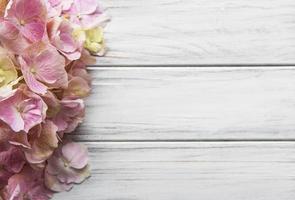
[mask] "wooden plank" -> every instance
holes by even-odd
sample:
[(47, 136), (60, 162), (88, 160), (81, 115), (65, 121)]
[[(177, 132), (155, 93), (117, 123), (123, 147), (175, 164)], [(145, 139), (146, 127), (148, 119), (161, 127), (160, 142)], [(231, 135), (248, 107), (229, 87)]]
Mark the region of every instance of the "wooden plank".
[(259, 63), (295, 63), (295, 25), (294, 21), (295, 15), (295, 0), (289, 0), (184, 0), (180, 1), (170, 0), (102, 0), (104, 7), (108, 8), (108, 12), (112, 17), (112, 22), (107, 26), (106, 33), (107, 44), (110, 50), (106, 57), (98, 59), (97, 65), (148, 64), (156, 65), (161, 64), (215, 64), (244, 63), (248, 64)]
[(295, 139), (295, 67), (286, 67), (262, 68), (258, 67), (244, 68), (235, 67), (213, 68), (134, 68), (106, 68), (91, 69), (93, 80), (93, 91), (87, 102), (87, 110), (86, 119), (75, 135), (82, 140), (86, 141), (109, 140), (170, 140), (239, 139), (253, 140), (262, 139)]
[(214, 200), (218, 199), (235, 200), (239, 199), (248, 200), (293, 200), (295, 197), (295, 169), (294, 157), (295, 153), (295, 142), (241, 142), (225, 143), (221, 142), (213, 143), (192, 143), (188, 142), (184, 143), (144, 143), (89, 143), (85, 144), (90, 148), (90, 155), (92, 163), (92, 177), (83, 184), (74, 188), (70, 193), (58, 194), (54, 200), (65, 199), (78, 200), (82, 199), (93, 200), (177, 200), (181, 199), (190, 200), (200, 199), (205, 200)]

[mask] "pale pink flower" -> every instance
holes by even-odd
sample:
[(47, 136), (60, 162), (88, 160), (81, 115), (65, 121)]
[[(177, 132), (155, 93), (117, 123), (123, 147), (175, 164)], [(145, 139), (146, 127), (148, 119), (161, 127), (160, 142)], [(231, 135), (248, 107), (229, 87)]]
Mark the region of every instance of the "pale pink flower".
[(60, 106), (61, 108), (60, 101), (53, 92), (49, 91), (44, 95), (42, 97), (44, 101), (48, 107), (47, 112), (47, 118), (50, 119), (56, 116), (60, 111)]
[(91, 77), (89, 73), (87, 71), (86, 65), (81, 61), (80, 60), (78, 61), (73, 62), (71, 66), (69, 67), (68, 74), (73, 77), (79, 77), (85, 80), (88, 84), (90, 87), (91, 81)]
[(9, 96), (0, 100), (0, 119), (8, 125), (12, 130), (16, 132), (23, 131), (28, 132), (32, 128), (37, 125), (41, 123), (45, 118), (47, 107), (43, 100), (37, 95), (31, 92), (23, 85), (17, 89), (11, 92)]
[(59, 16), (61, 15), (62, 11), (68, 10), (72, 4), (73, 2), (73, 0), (49, 0), (47, 1), (48, 17), (52, 17)]
[(64, 99), (60, 101), (60, 110), (52, 120), (57, 126), (58, 127), (58, 131), (61, 132), (69, 133), (75, 130), (78, 125), (82, 122), (85, 114), (85, 108), (84, 101), (80, 99), (73, 100), (69, 99)]
[(41, 128), (40, 133), (30, 133), (31, 135), (30, 140), (31, 148), (25, 150), (25, 155), (28, 162), (33, 164), (37, 164), (45, 162), (52, 154), (54, 150), (58, 147), (57, 128), (51, 121), (48, 120), (42, 124)]
[(91, 82), (91, 78), (86, 69), (86, 65), (82, 62), (80, 61), (76, 61), (68, 68), (69, 80), (68, 88), (64, 90), (63, 97), (63, 98), (70, 99), (81, 99), (87, 97), (90, 93), (91, 89), (90, 86)]
[(48, 119), (52, 121), (58, 128), (58, 133), (69, 133), (75, 130), (78, 125), (82, 122), (85, 114), (85, 108), (84, 101), (81, 99), (65, 99), (59, 100), (56, 96), (56, 95), (50, 92), (48, 92), (43, 98), (46, 103), (48, 106), (48, 110), (47, 115)]
[(29, 39), (28, 41), (25, 37), (24, 38), (17, 27), (15, 26), (10, 22), (6, 20), (0, 19), (0, 25), (1, 23), (0, 30), (0, 41), (3, 46), (13, 52), (19, 55), (20, 54), (30, 45)]
[(90, 95), (90, 90), (91, 90), (89, 85), (87, 81), (86, 82), (83, 78), (76, 76), (78, 77), (71, 77), (68, 84), (68, 88), (66, 89), (65, 90), (63, 95), (65, 98), (72, 99), (79, 99), (84, 98)]
[(21, 66), (21, 70), (23, 74), (25, 80), (29, 88), (34, 92), (40, 94), (45, 94), (48, 88), (66, 88), (68, 85), (68, 78), (67, 73), (65, 69), (65, 61), (64, 57), (59, 54), (57, 50), (53, 47), (42, 43), (35, 43), (27, 49), (25, 51), (19, 59)]
[(43, 38), (45, 31), (46, 11), (46, 7), (43, 0), (13, 0), (12, 4), (9, 10), (8, 9), (7, 15), (5, 18), (6, 21), (18, 29), (21, 34), (22, 35), (30, 41), (33, 42), (39, 41)]
[(82, 43), (75, 40), (72, 33), (73, 33), (73, 29), (69, 22), (67, 20), (60, 18), (53, 18), (47, 25), (47, 30), (49, 39), (52, 45), (56, 47), (60, 53), (62, 53), (65, 57), (71, 61), (79, 59), (81, 57)]
[(48, 161), (48, 164), (45, 171), (45, 183), (48, 188), (54, 191), (58, 192), (67, 190), (71, 189), (74, 183), (80, 183), (90, 176), (90, 173), (88, 163), (88, 155), (86, 147), (83, 146), (77, 143), (72, 142), (68, 142), (60, 147), (55, 153)]
[(44, 182), (44, 177), (43, 179), (44, 174), (43, 170), (39, 170), (33, 169), (26, 165), (20, 173), (16, 174), (9, 178), (8, 185), (4, 188), (4, 192), (3, 193), (4, 199), (15, 200), (22, 200), (26, 199), (35, 200), (47, 200), (51, 198), (53, 194), (52, 192), (45, 187)]
[(74, 2), (72, 5), (69, 10), (65, 11), (65, 15), (69, 15), (70, 21), (80, 26), (84, 29), (94, 28), (95, 27), (104, 25), (109, 19), (109, 17), (105, 15), (102, 8), (98, 5), (98, 1), (96, 0), (74, 0)]

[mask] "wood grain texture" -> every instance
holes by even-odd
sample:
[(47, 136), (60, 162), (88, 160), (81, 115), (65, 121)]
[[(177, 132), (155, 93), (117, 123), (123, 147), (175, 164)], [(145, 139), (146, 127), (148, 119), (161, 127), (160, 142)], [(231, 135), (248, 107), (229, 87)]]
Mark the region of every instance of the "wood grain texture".
[(293, 200), (295, 196), (294, 182), (295, 172), (294, 168), (295, 142), (289, 142), (241, 142), (225, 143), (221, 142), (195, 143), (188, 142), (158, 143), (97, 143), (85, 143), (90, 149), (93, 176), (83, 184), (74, 188), (70, 193), (57, 194), (56, 199), (82, 200), (80, 199), (95, 200), (193, 200), (199, 199), (204, 200), (214, 200), (218, 199), (227, 200)]
[(243, 68), (236, 67), (210, 68), (133, 68), (93, 68), (91, 72), (93, 79), (93, 91), (87, 102), (87, 109), (86, 120), (75, 134), (77, 138), (83, 141), (128, 140), (196, 140), (211, 139), (215, 140), (230, 139), (246, 140), (295, 139), (295, 68), (291, 67), (263, 68), (259, 67)]
[(295, 17), (295, 0), (148, 0), (102, 0), (103, 5), (107, 8), (109, 13), (112, 17), (112, 22), (107, 26), (106, 33), (107, 44), (110, 49), (106, 57), (98, 59), (97, 65), (125, 65), (149, 64), (153, 65), (166, 64), (231, 64), (244, 63), (248, 64), (259, 63), (295, 63), (295, 25), (294, 21)]
[[(93, 92), (87, 103), (87, 111), (86, 120), (72, 137), (89, 147), (93, 176), (83, 184), (69, 193), (57, 194), (56, 200), (68, 199), (73, 200), (180, 200), (294, 200), (295, 196), (295, 141), (295, 122), (295, 45), (295, 0), (101, 0), (113, 18), (106, 30), (106, 38), (109, 51), (105, 57), (97, 59), (97, 64), (90, 69), (93, 79)], [(204, 64), (212, 68), (197, 67), (191, 68), (184, 66), (200, 66)], [(241, 67), (241, 65), (256, 65), (261, 67)]]

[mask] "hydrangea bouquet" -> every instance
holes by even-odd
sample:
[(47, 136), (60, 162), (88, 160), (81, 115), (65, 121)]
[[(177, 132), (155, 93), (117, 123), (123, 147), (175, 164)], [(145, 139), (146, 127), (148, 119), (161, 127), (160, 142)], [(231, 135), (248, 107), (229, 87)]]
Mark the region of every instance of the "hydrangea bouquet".
[(88, 96), (90, 89), (90, 77), (86, 70), (86, 66), (95, 62), (93, 55), (103, 55), (104, 51), (103, 28), (108, 19), (101, 7), (97, 4), (97, 0), (0, 0), (0, 199), (7, 200), (43, 200), (50, 199), (54, 192), (58, 192), (70, 190), (74, 184), (83, 182), (90, 175), (88, 163), (87, 149), (79, 143), (75, 143), (66, 138), (67, 133), (72, 133), (83, 119), (85, 107), (83, 99)]

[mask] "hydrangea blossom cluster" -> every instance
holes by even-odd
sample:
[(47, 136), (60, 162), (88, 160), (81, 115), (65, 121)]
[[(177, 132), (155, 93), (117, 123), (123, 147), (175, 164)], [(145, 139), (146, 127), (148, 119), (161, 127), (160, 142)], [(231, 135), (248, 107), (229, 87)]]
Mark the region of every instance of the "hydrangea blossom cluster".
[(66, 138), (67, 133), (72, 133), (83, 120), (85, 111), (84, 98), (88, 96), (90, 91), (90, 77), (86, 70), (86, 66), (95, 62), (93, 55), (101, 56), (104, 52), (103, 28), (108, 19), (96, 0), (0, 0), (0, 199), (7, 200), (46, 200), (51, 198), (54, 192), (69, 191), (74, 184), (83, 182), (90, 175), (86, 148), (80, 144), (73, 142)]

